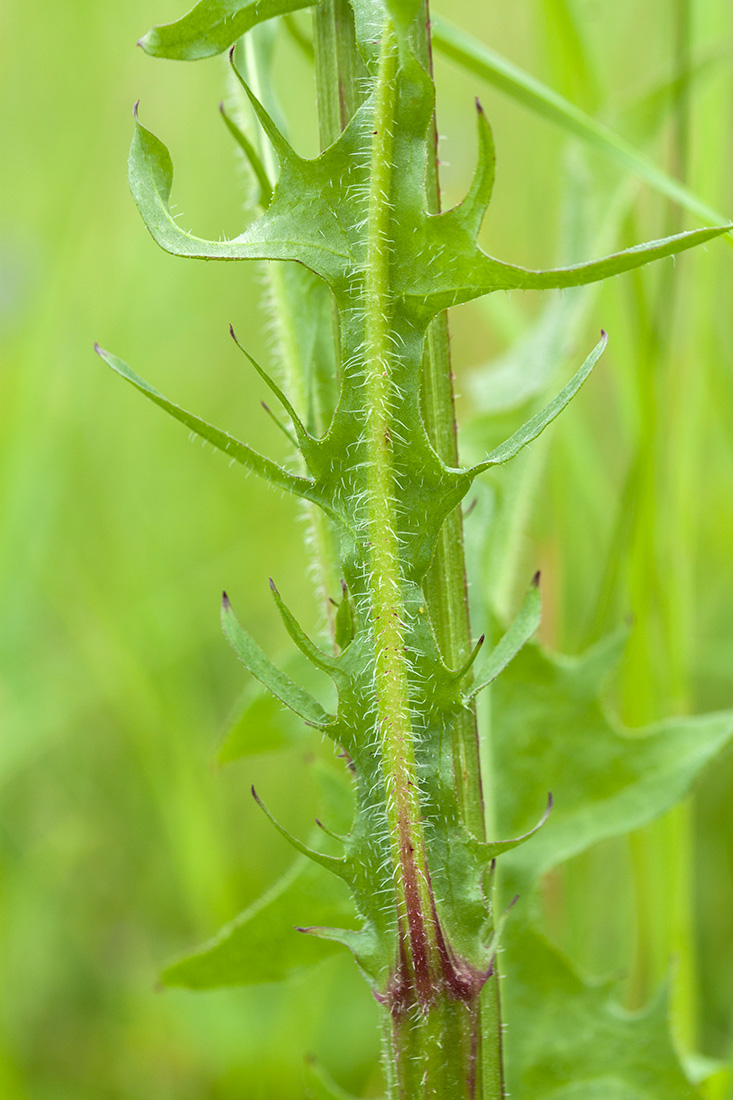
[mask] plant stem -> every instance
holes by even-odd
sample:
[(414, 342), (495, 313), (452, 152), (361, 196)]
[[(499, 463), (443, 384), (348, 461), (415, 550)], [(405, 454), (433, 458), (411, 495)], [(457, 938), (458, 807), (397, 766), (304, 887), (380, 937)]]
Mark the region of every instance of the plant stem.
[[(387, 1076), (392, 1097), (482, 1096), (494, 1100), (503, 1096), (498, 978), (490, 978), (480, 999), (435, 998), (439, 928), (435, 923), (415, 767), (411, 707), (405, 669), (400, 562), (393, 507), (397, 494), (392, 466), (390, 432), (391, 345), (389, 268), (390, 214), (389, 193), (393, 186), (391, 146), (398, 52), (394, 33), (388, 28), (384, 34), (378, 79), (372, 156), (369, 240), (365, 286), (365, 353), (369, 416), (367, 438), (369, 479), (370, 589), (376, 656), (376, 689), (385, 781), (389, 786), (390, 830), (404, 965), (414, 983), (419, 1004), (417, 1012), (394, 1011), (386, 1027)], [(325, 146), (336, 138), (358, 105), (360, 60), (355, 43), (351, 10), (342, 0), (325, 0), (315, 15), (315, 57), (321, 143)], [(456, 507), (442, 529), (424, 589), (426, 602), (440, 650), (449, 667), (461, 667), (471, 649), (461, 509)], [(455, 413), (447, 318), (443, 313), (429, 328), (422, 365), (421, 406), (427, 432), (435, 451), (448, 467), (458, 465)], [(475, 707), (458, 717), (454, 737), (454, 775), (462, 819), (476, 838), (486, 838)], [(436, 125), (434, 117), (426, 162), (427, 205), (431, 215), (440, 212)], [(417, 59), (432, 74), (427, 2), (411, 36)]]

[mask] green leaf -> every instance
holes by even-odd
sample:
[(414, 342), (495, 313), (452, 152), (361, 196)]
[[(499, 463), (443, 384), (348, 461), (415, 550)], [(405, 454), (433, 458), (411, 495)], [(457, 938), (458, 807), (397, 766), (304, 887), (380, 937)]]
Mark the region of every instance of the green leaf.
[(193, 414), (172, 403), (140, 377), (123, 361), (95, 344), (95, 350), (101, 359), (151, 401), (205, 440), (247, 469), (255, 472), (274, 485), (300, 496), (313, 500), (313, 483), (306, 479), (291, 474), (278, 465), (227, 433), (209, 424)]
[(296, 746), (307, 744), (308, 727), (304, 727), (302, 720), (287, 708), (283, 708), (282, 703), (257, 682), (250, 692), (235, 719), (229, 727), (216, 759), (223, 764), (245, 757), (280, 751)]
[(334, 720), (310, 694), (294, 682), (270, 661), (246, 631), (240, 626), (225, 592), (222, 603), (222, 628), (227, 639), (246, 668), (275, 696), (308, 724), (320, 728), (327, 728)]
[(386, 9), (390, 16), (394, 19), (397, 26), (403, 29), (407, 29), (416, 17), (422, 5), (422, 0), (384, 0)]
[(531, 843), (503, 857), (499, 870), (509, 875), (508, 893), (523, 890), (543, 872), (606, 838), (622, 835), (653, 820), (687, 794), (697, 775), (733, 737), (733, 713), (726, 712), (690, 718), (669, 719), (640, 730), (628, 731), (610, 717), (599, 700), (600, 687), (617, 663), (625, 635), (617, 635), (578, 658), (557, 657), (534, 646), (525, 646), (494, 685), (492, 703), (492, 750), (496, 772), (504, 778), (496, 785), (497, 817), (500, 835), (514, 835), (526, 828), (531, 810), (552, 790), (555, 808), (547, 824)]
[(554, 269), (535, 271), (505, 265), (501, 265), (505, 270), (503, 287), (509, 289), (557, 289), (585, 285), (627, 272), (656, 260), (681, 253), (731, 231), (732, 225), (728, 224), (680, 233), (662, 239), (640, 244), (597, 260)]
[(478, 684), (473, 685), (467, 696), (467, 702), (495, 680), (533, 635), (539, 626), (541, 614), (541, 596), (539, 584), (540, 574), (536, 573), (529, 591), (516, 618), (491, 653), (487, 662), (477, 673)]
[(272, 814), (256, 792), (252, 785), (251, 792), (258, 806), (279, 833), (298, 853), (304, 856), (315, 864), (319, 865), (328, 871), (348, 881), (347, 865), (345, 859), (335, 857), (321, 853), (303, 843), (281, 825)]
[(464, 68), (474, 73), (518, 102), (599, 150), (653, 186), (656, 190), (703, 220), (721, 224), (727, 221), (726, 217), (710, 206), (683, 184), (669, 175), (605, 125), (592, 118), (572, 103), (464, 31), (454, 26), (441, 17), (432, 16), (434, 47)]
[(341, 880), (304, 858), (299, 858), (273, 888), (251, 905), (216, 937), (194, 953), (168, 966), (160, 977), (166, 985), (203, 989), (281, 981), (341, 950), (336, 943), (298, 932), (295, 926), (316, 921), (325, 924), (350, 922), (354, 917), (347, 887)]
[(227, 128), (243, 152), (252, 170), (258, 185), (258, 192), (254, 200), (258, 204), (264, 209), (269, 206), (272, 198), (272, 187), (266, 171), (259, 155), (253, 144), (227, 112), (224, 104), (220, 103), (220, 113)]
[(216, 55), (226, 50), (255, 25), (266, 20), (316, 5), (319, 0), (201, 0), (185, 16), (173, 23), (154, 27), (141, 38), (138, 44), (151, 56), (180, 60), (196, 60)]
[(271, 577), (270, 579), (270, 588), (277, 607), (287, 631), (298, 648), (309, 661), (317, 668), (339, 679), (338, 672), (338, 660), (322, 652), (306, 635), (284, 602)]
[(527, 1100), (694, 1100), (700, 1096), (687, 1080), (669, 1038), (667, 1001), (659, 996), (644, 1013), (626, 1014), (614, 1001), (612, 984), (587, 985), (574, 971), (569, 962), (541, 936), (510, 919), (504, 934), (502, 999), (506, 1025), (506, 1051), (508, 1094)]
[(315, 1059), (310, 1058), (305, 1061), (305, 1094), (306, 1100), (357, 1100), (354, 1096), (341, 1088)]
[(516, 456), (522, 449), (539, 436), (550, 423), (555, 420), (576, 394), (590, 374), (607, 345), (607, 335), (602, 331), (601, 339), (580, 368), (573, 377), (560, 392), (546, 407), (531, 418), (509, 438), (492, 451), (486, 460), (472, 468), (472, 472), (478, 473), (496, 465), (506, 463)]

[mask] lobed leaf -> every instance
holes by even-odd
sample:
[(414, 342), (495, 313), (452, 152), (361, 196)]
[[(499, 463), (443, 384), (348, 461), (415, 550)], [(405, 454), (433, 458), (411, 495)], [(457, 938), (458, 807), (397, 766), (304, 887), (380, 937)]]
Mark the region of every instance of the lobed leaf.
[(228, 113), (223, 103), (220, 103), (220, 113), (227, 128), (244, 154), (251, 168), (258, 185), (258, 191), (254, 201), (264, 209), (268, 207), (272, 199), (272, 186), (259, 154), (253, 144)]
[(659, 192), (707, 222), (724, 223), (727, 219), (679, 181), (673, 178), (608, 127), (588, 115), (574, 104), (479, 41), (467, 32), (454, 26), (442, 17), (432, 16), (433, 40), (435, 48), (512, 98), (600, 151), (647, 182)]
[(186, 15), (171, 24), (155, 26), (137, 42), (146, 53), (156, 57), (180, 60), (196, 60), (217, 55), (226, 50), (255, 25), (266, 20), (316, 5), (319, 0), (201, 0)]
[(298, 922), (321, 921), (325, 924), (353, 921), (353, 910), (346, 885), (336, 877), (304, 858), (299, 858), (273, 888), (252, 904), (213, 939), (192, 954), (169, 965), (160, 977), (166, 985), (203, 989), (281, 981), (341, 950), (339, 945), (323, 939), (297, 933), (294, 926)]
[(247, 469), (255, 472), (274, 485), (298, 495), (312, 499), (313, 483), (304, 478), (293, 475), (272, 461), (230, 435), (171, 402), (141, 378), (123, 361), (95, 344), (95, 350), (101, 359), (151, 401), (205, 440)]
[(307, 724), (320, 728), (327, 728), (334, 720), (333, 716), (329, 715), (313, 696), (291, 680), (287, 675), (269, 660), (260, 648), (238, 622), (225, 592), (222, 602), (222, 628), (227, 639), (246, 668), (276, 697), (304, 720)]
[(686, 795), (698, 774), (733, 737), (733, 713), (726, 712), (689, 718), (669, 719), (641, 730), (627, 731), (608, 716), (598, 697), (600, 687), (617, 663), (624, 637), (617, 635), (578, 658), (557, 657), (534, 646), (524, 648), (495, 683), (492, 712), (492, 748), (494, 765), (503, 782), (496, 787), (498, 824), (504, 835), (520, 832), (527, 822), (527, 808), (541, 800), (548, 789), (553, 791), (554, 811), (548, 823), (531, 844), (510, 853), (501, 861), (501, 869), (509, 874), (509, 892), (522, 889), (548, 869), (606, 838), (622, 835), (653, 820)]
[(625, 1013), (614, 1000), (612, 984), (586, 984), (575, 972), (569, 962), (539, 934), (510, 920), (504, 935), (502, 998), (506, 1025), (506, 1055), (508, 1092), (525, 1100), (696, 1100), (700, 1095), (687, 1081), (670, 1039), (666, 998), (658, 997), (643, 1013)]
[(479, 473), (495, 465), (506, 463), (516, 456), (522, 449), (539, 436), (550, 423), (555, 420), (576, 394), (588, 377), (607, 345), (607, 335), (602, 331), (601, 339), (580, 368), (573, 377), (560, 392), (546, 407), (531, 418), (509, 438), (492, 451), (485, 461), (472, 468), (472, 472)]

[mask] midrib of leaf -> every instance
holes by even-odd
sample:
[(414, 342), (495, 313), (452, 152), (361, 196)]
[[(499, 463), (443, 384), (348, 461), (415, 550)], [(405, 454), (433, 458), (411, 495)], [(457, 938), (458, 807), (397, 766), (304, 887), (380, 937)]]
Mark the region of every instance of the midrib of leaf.
[(409, 948), (416, 979), (423, 970), (427, 931), (425, 918), (430, 911), (430, 897), (425, 873), (426, 861), (406, 664), (401, 565), (395, 510), (398, 494), (392, 452), (392, 367), (394, 348), (389, 320), (391, 313), (390, 268), (391, 204), (395, 96), (398, 53), (396, 36), (390, 21), (384, 31), (377, 77), (368, 207), (367, 260), (364, 285), (365, 337), (364, 341), (366, 416), (366, 503), (369, 545), (369, 585), (375, 653), (374, 682), (390, 843), (395, 871), (398, 916), (404, 928), (409, 929)]

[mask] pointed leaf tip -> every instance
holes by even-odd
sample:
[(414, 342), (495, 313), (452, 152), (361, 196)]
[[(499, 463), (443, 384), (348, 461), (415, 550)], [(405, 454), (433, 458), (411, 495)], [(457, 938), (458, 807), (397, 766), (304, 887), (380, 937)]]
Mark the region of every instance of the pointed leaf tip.
[(135, 121), (138, 122), (138, 115), (139, 111), (140, 99), (138, 98), (135, 102), (133, 106), (133, 116)]
[(532, 581), (532, 585), (538, 589), (540, 585), (541, 575), (541, 571), (537, 570), (533, 576)]
[(227, 611), (231, 608), (231, 604), (226, 590), (222, 590), (222, 608)]

